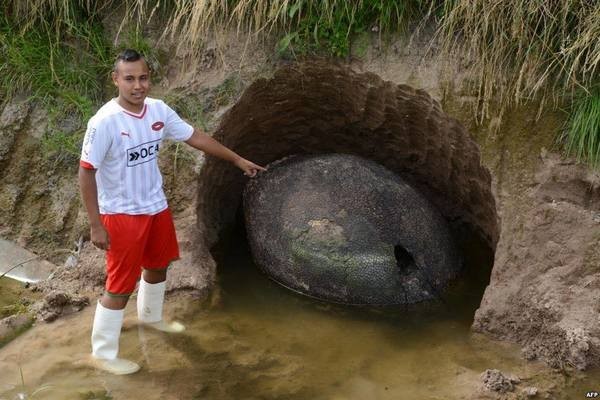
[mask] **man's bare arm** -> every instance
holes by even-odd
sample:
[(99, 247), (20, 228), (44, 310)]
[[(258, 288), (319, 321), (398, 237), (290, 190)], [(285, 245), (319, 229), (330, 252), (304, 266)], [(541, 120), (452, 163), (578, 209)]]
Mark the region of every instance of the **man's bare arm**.
[(232, 163), (242, 170), (246, 176), (255, 177), (258, 171), (265, 171), (266, 169), (247, 160), (240, 156), (200, 130), (195, 128), (192, 135), (185, 143), (210, 155), (223, 159)]
[(100, 217), (97, 194), (97, 186), (95, 177), (96, 173), (96, 170), (87, 169), (80, 166), (78, 176), (81, 195), (83, 202), (87, 212), (90, 223), (90, 228), (91, 240), (94, 245), (101, 249), (106, 250), (109, 248), (109, 236), (101, 221)]

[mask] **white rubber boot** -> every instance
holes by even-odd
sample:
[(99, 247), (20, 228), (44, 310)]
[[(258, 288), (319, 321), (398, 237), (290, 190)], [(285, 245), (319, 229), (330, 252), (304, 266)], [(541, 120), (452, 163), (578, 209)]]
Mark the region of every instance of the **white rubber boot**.
[(186, 329), (183, 325), (177, 322), (165, 322), (162, 317), (163, 306), (166, 282), (151, 284), (142, 279), (140, 280), (137, 297), (137, 308), (139, 320), (148, 326), (163, 332), (176, 333), (182, 332)]
[(92, 365), (97, 368), (116, 375), (121, 375), (135, 373), (140, 369), (139, 365), (131, 361), (117, 358), (119, 347), (119, 340), (124, 314), (124, 310), (114, 310), (106, 308), (98, 300), (94, 319), (91, 339), (92, 343)]

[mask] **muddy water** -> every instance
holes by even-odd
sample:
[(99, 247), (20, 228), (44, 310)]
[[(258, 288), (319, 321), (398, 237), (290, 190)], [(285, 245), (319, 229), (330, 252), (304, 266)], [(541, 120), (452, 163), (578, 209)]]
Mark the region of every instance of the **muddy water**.
[(251, 399), (470, 399), (477, 390), (480, 374), (487, 368), (495, 368), (518, 375), (525, 381), (520, 386), (547, 386), (553, 379), (557, 385), (554, 399), (582, 398), (582, 390), (592, 390), (591, 380), (574, 382), (536, 364), (522, 362), (517, 348), (498, 344), (469, 333), (471, 318), (481, 292), (481, 287), (470, 285), (454, 288), (441, 305), (406, 309), (393, 308), (374, 310), (349, 308), (322, 303), (293, 294), (265, 278), (248, 261), (249, 257), (244, 246), (232, 249), (220, 268), (220, 294), (211, 301), (202, 303), (180, 298), (168, 303), (167, 315), (186, 322), (188, 330), (182, 335), (170, 335), (148, 330), (136, 325), (133, 302), (128, 306), (121, 344), (121, 355), (141, 363), (143, 371), (131, 376), (113, 377), (85, 367), (93, 311), (91, 307), (78, 314), (33, 329), (0, 350), (0, 399)]

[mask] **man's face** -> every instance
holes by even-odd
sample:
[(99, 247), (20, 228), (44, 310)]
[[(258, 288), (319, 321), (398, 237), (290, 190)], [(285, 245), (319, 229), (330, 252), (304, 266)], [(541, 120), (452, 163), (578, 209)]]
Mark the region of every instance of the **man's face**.
[(137, 112), (141, 111), (146, 97), (150, 87), (150, 75), (148, 67), (144, 59), (130, 62), (126, 61), (119, 61), (116, 70), (112, 74), (112, 78), (115, 85), (118, 89), (119, 95), (119, 101), (122, 106), (130, 111)]

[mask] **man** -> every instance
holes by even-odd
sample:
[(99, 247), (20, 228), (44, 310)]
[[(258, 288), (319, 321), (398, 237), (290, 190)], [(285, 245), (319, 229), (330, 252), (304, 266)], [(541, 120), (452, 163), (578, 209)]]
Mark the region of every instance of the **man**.
[(106, 251), (107, 277), (105, 291), (97, 305), (92, 330), (92, 361), (97, 368), (116, 374), (129, 374), (140, 369), (135, 362), (117, 358), (119, 338), (126, 304), (140, 277), (137, 300), (138, 317), (142, 323), (162, 331), (181, 332), (185, 328), (177, 322), (166, 323), (162, 318), (162, 314), (167, 266), (180, 256), (172, 218), (162, 187), (162, 179), (157, 162), (158, 153), (163, 139), (182, 141), (197, 149), (231, 162), (251, 178), (265, 169), (241, 157), (198, 129), (186, 123), (163, 101), (146, 97), (150, 86), (150, 72), (144, 57), (134, 50), (128, 49), (118, 55), (111, 78), (118, 89), (118, 97), (108, 102), (90, 119), (84, 140), (79, 171), (79, 181), (82, 198), (89, 217), (92, 244)]

